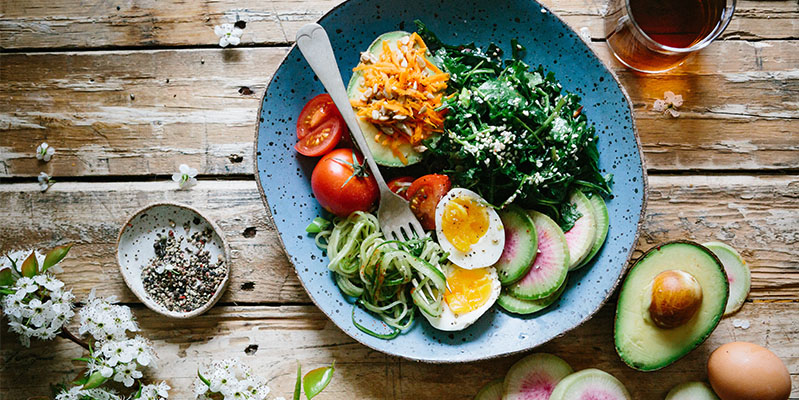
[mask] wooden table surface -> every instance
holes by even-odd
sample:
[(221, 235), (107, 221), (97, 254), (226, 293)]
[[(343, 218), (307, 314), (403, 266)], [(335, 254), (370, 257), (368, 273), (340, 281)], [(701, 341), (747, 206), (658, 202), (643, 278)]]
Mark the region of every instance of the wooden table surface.
[[(501, 376), (520, 356), (459, 365), (427, 365), (390, 357), (360, 345), (336, 328), (308, 299), (278, 243), (276, 230), (258, 195), (253, 174), (253, 136), (260, 97), (300, 25), (317, 20), (340, 0), (227, 0), (205, 1), (119, 0), (1, 0), (0, 13), (0, 251), (31, 246), (46, 248), (74, 242), (61, 277), (81, 300), (95, 287), (100, 295), (115, 295), (132, 306), (145, 335), (153, 340), (161, 360), (148, 376), (169, 381), (175, 399), (189, 399), (198, 362), (235, 356), (243, 359), (269, 380), (274, 393), (287, 396), (292, 388), (295, 359), (312, 368), (336, 360), (337, 370), (333, 383), (320, 399), (409, 399), (470, 398), (485, 382)], [(547, 5), (576, 29), (587, 27), (593, 36), (591, 47), (613, 68), (632, 97), (650, 177), (650, 200), (638, 250), (644, 250), (661, 241), (684, 238), (701, 241), (722, 240), (739, 249), (752, 267), (752, 292), (742, 311), (733, 318), (749, 319), (750, 329), (733, 328), (732, 318), (724, 319), (708, 341), (687, 357), (656, 373), (638, 373), (624, 366), (612, 348), (613, 301), (586, 325), (538, 349), (560, 355), (576, 369), (598, 367), (615, 375), (628, 386), (635, 399), (662, 399), (671, 386), (687, 380), (704, 379), (707, 355), (722, 343), (739, 339), (767, 346), (786, 363), (793, 377), (793, 398), (799, 398), (799, 8), (797, 0), (739, 0), (735, 18), (721, 39), (685, 65), (667, 74), (644, 76), (627, 71), (611, 58), (604, 40), (598, 8), (592, 0), (546, 0)], [(232, 248), (231, 285), (220, 302), (209, 313), (186, 322), (162, 318), (142, 306), (124, 285), (115, 260), (115, 238), (122, 223), (134, 211), (150, 203), (166, 200), (191, 204), (219, 223)], [(3, 321), (0, 338), (0, 398), (13, 400), (48, 394), (48, 385), (76, 375), (81, 349), (62, 339), (21, 347)], [(237, 18), (249, 21), (239, 47), (221, 50), (212, 27)], [(667, 90), (683, 95), (685, 103), (677, 120), (652, 111), (652, 103)], [(200, 184), (190, 191), (178, 191), (170, 176), (182, 162), (200, 169)], [(58, 151), (49, 164), (35, 160), (34, 149), (45, 140)], [(44, 194), (35, 182), (42, 170), (59, 181)]]

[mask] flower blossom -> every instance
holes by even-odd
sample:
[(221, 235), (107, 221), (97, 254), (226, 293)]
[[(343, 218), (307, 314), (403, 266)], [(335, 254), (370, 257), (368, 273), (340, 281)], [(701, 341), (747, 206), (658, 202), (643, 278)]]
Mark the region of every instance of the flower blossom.
[(47, 191), (55, 182), (48, 174), (44, 172), (40, 172), (40, 173), (37, 179), (40, 187), (40, 190), (43, 192)]
[(82, 386), (74, 386), (68, 390), (64, 389), (60, 393), (56, 395), (55, 400), (82, 400), (86, 399), (101, 400), (123, 400), (117, 393), (110, 389), (97, 388), (89, 389), (83, 389)]
[(660, 112), (667, 113), (675, 118), (679, 117), (680, 113), (675, 109), (683, 105), (683, 99), (681, 95), (676, 95), (670, 91), (666, 91), (664, 94), (664, 99), (656, 99), (653, 105), (653, 110)]
[(195, 178), (198, 173), (197, 169), (192, 168), (185, 164), (181, 164), (179, 167), (179, 172), (174, 173), (172, 176), (172, 180), (177, 183), (181, 189), (187, 189), (197, 184), (197, 179)]
[(113, 378), (114, 381), (121, 382), (127, 387), (132, 386), (136, 380), (144, 376), (138, 368), (147, 366), (151, 364), (155, 357), (155, 353), (150, 343), (144, 338), (140, 336), (136, 336), (135, 338), (118, 341), (114, 340), (104, 341), (99, 350), (92, 354), (94, 358), (89, 362), (88, 376), (98, 371), (105, 378)]
[(194, 383), (194, 392), (197, 400), (215, 399), (214, 394), (219, 394), (223, 400), (246, 399), (264, 400), (270, 391), (265, 379), (253, 374), (251, 368), (236, 359), (228, 359), (221, 361), (215, 361), (199, 370)]
[(117, 341), (126, 339), (126, 331), (135, 332), (139, 330), (138, 326), (129, 307), (113, 304), (117, 299), (113, 296), (106, 299), (96, 298), (94, 288), (90, 294), (86, 305), (79, 310), (80, 322), (79, 333), (82, 335), (89, 334), (96, 340), (101, 342), (110, 340)]
[(51, 340), (60, 332), (62, 328), (74, 315), (72, 301), (74, 297), (71, 291), (63, 290), (63, 283), (49, 273), (37, 275), (32, 278), (20, 277), (10, 289), (14, 292), (3, 297), (2, 304), (3, 313), (7, 318), (10, 331), (18, 334), (20, 341), (24, 346), (29, 347), (31, 338), (37, 338), (43, 340)]
[(140, 396), (138, 399), (143, 400), (163, 400), (168, 398), (168, 391), (172, 388), (164, 382), (160, 382), (159, 384), (153, 384), (145, 385), (141, 387)]
[(55, 152), (54, 148), (50, 146), (45, 141), (37, 147), (36, 152), (36, 158), (45, 162), (49, 162)]
[(229, 45), (235, 46), (240, 43), (240, 39), (243, 33), (243, 29), (237, 27), (233, 24), (223, 24), (221, 25), (214, 26), (214, 32), (219, 38), (219, 44), (221, 47), (225, 47)]

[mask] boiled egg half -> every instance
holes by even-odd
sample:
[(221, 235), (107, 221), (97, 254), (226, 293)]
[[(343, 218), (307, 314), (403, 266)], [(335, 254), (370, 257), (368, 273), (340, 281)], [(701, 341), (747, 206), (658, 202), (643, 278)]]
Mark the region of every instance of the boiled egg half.
[(493, 305), (500, 295), (501, 285), (495, 269), (491, 267), (472, 269), (464, 269), (450, 263), (443, 266), (447, 281), (447, 288), (444, 294), (442, 303), (443, 309), (439, 317), (433, 317), (424, 312), (421, 312), (434, 328), (445, 331), (455, 331), (462, 330), (471, 325)]
[(487, 267), (496, 263), (502, 255), (505, 241), (504, 228), (501, 220), (495, 210), (489, 206), (478, 194), (470, 190), (461, 188), (453, 188), (437, 204), (435, 218), (437, 238), (442, 249), (450, 254), (448, 259), (457, 266), (466, 269), (473, 269)]

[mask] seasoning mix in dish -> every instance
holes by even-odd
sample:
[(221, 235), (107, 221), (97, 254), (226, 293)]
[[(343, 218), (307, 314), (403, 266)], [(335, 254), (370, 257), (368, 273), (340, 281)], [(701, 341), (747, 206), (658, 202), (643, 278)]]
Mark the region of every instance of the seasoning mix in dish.
[(193, 229), (188, 221), (182, 226), (184, 234), (175, 228), (174, 221), (169, 221), (173, 228), (163, 233), (159, 233), (153, 245), (155, 256), (149, 260), (142, 272), (142, 283), (147, 294), (157, 303), (174, 312), (189, 312), (199, 308), (209, 302), (219, 289), (227, 274), (227, 268), (225, 258), (221, 254), (214, 259), (205, 245), (212, 239), (214, 232), (210, 227), (202, 225)]

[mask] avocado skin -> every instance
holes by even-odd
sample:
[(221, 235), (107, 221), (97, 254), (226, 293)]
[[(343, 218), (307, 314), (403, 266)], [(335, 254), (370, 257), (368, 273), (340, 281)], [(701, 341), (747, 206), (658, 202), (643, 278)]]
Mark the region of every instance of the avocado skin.
[[(661, 369), (675, 362), (689, 353), (704, 342), (717, 327), (723, 315), (729, 293), (729, 283), (722, 263), (712, 251), (696, 242), (687, 240), (675, 240), (659, 244), (649, 249), (637, 260), (627, 273), (620, 291), (614, 323), (614, 344), (617, 353), (625, 364), (634, 369), (646, 372)], [(664, 358), (658, 362), (648, 363), (635, 360), (620, 347), (619, 333), (621, 322), (620, 314), (621, 306), (625, 300), (625, 294), (637, 290), (645, 290), (644, 287), (635, 288), (628, 286), (630, 276), (634, 273), (642, 273), (636, 269), (646, 268), (648, 258), (654, 254), (668, 250), (672, 245), (688, 245), (710, 257), (714, 261), (715, 267), (723, 278), (724, 297), (721, 308), (715, 312), (706, 327), (705, 331), (699, 338), (682, 346), (680, 350), (669, 356)]]

